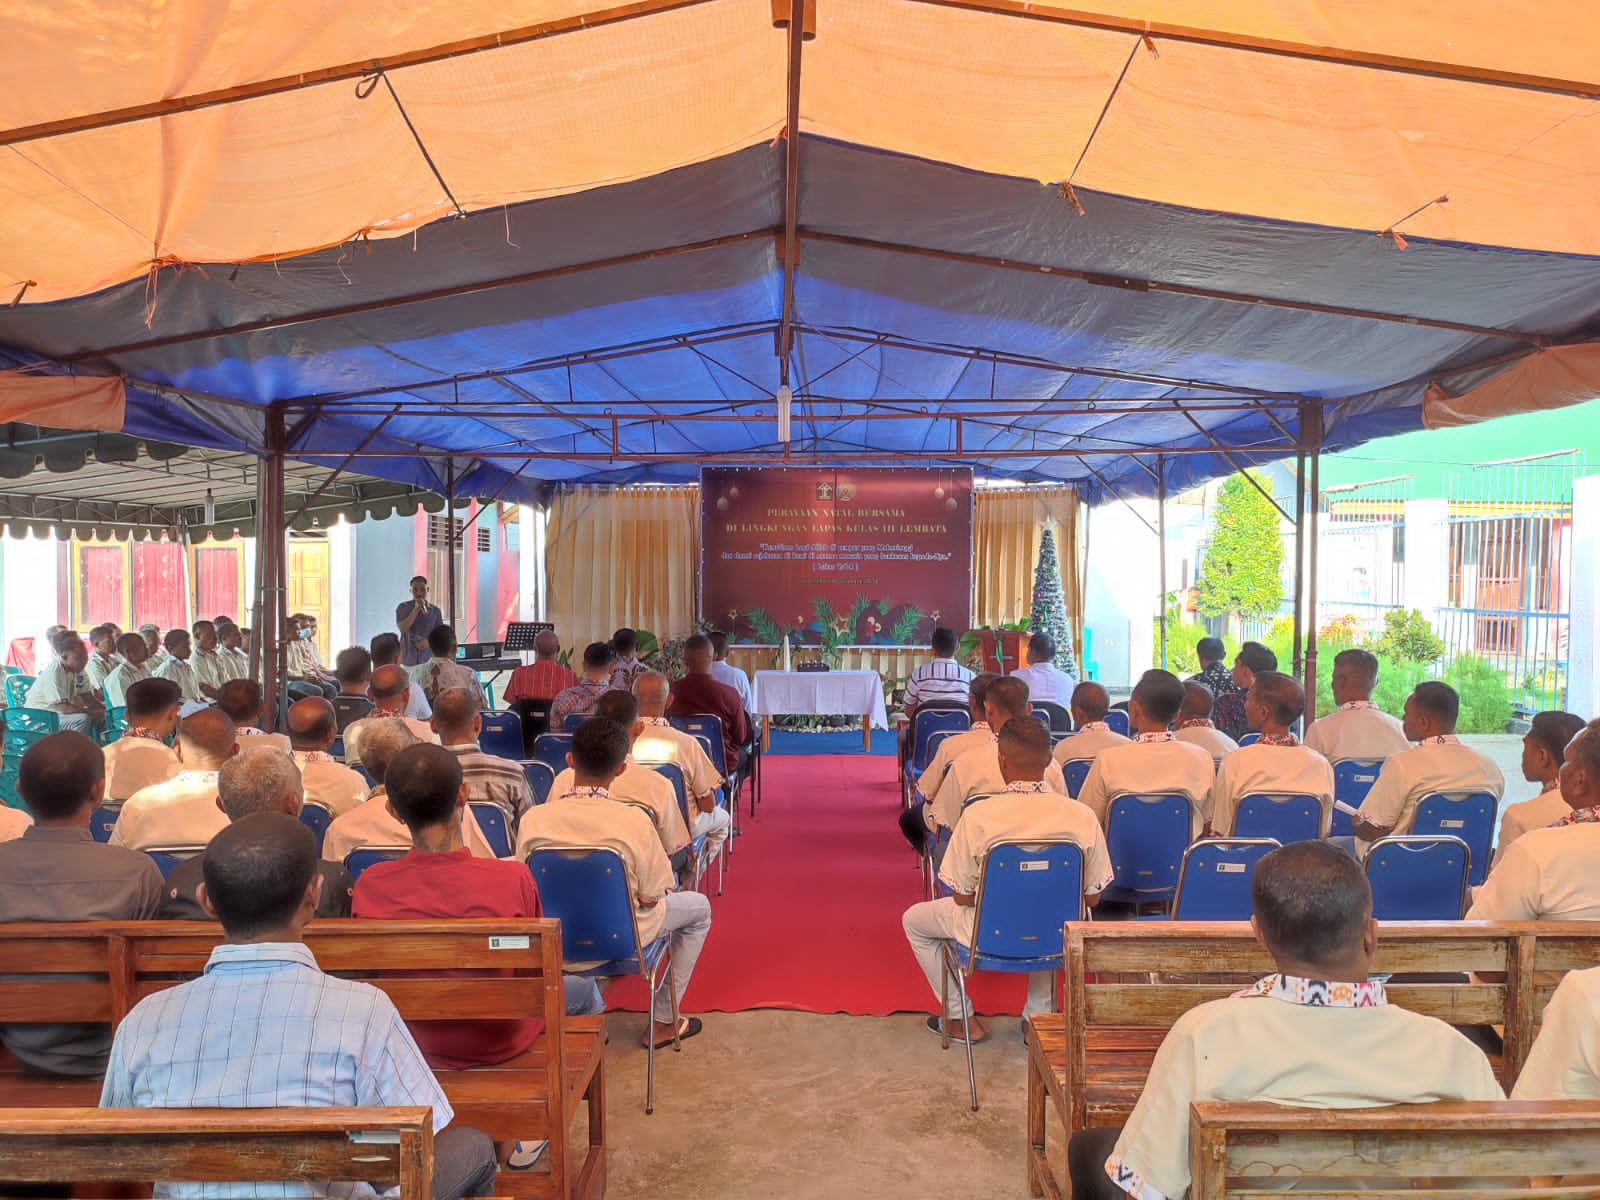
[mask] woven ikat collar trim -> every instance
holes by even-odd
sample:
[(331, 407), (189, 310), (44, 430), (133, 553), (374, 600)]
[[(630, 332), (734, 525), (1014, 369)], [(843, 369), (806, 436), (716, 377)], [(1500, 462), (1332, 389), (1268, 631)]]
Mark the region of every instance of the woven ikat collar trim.
[(146, 739), (160, 742), (165, 740), (163, 735), (147, 727), (127, 727), (121, 736), (125, 738)]
[(1260, 745), (1284, 747), (1292, 747), (1298, 744), (1297, 740), (1292, 734), (1260, 734), (1255, 744)]
[(561, 799), (611, 799), (609, 789), (603, 787), (579, 786), (562, 793)]
[(1136, 740), (1141, 743), (1154, 743), (1169, 742), (1173, 740), (1173, 734), (1169, 731), (1163, 731), (1154, 733), (1142, 733), (1138, 734)]
[(1006, 784), (1004, 791), (1008, 793), (1043, 793), (1048, 790), (1042, 781), (1014, 781)]
[(1372, 701), (1358, 701), (1344, 702), (1340, 707), (1341, 711), (1377, 710), (1377, 705)]
[(1372, 1008), (1388, 1004), (1382, 982), (1368, 981), (1360, 983), (1323, 981), (1274, 973), (1262, 978), (1254, 985), (1235, 994), (1236, 998), (1265, 996), (1308, 1007)]
[(1557, 827), (1588, 823), (1600, 823), (1600, 806), (1575, 810), (1554, 824)]
[(1179, 722), (1177, 725), (1177, 730), (1183, 730), (1193, 728), (1214, 728), (1213, 720), (1206, 718), (1191, 718)]
[(1460, 745), (1460, 739), (1452, 734), (1447, 735), (1439, 735), (1424, 739), (1417, 744), (1421, 745)]

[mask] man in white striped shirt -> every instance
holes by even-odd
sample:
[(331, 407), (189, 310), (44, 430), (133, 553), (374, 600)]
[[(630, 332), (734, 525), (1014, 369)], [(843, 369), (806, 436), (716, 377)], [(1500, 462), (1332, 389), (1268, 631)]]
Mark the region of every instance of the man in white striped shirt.
[[(449, 1127), (455, 1114), (391, 1001), (375, 987), (324, 975), (301, 937), (317, 906), (322, 882), (313, 835), (295, 818), (280, 812), (262, 812), (232, 822), (213, 838), (205, 854), (199, 904), (222, 923), (226, 941), (212, 952), (203, 976), (147, 998), (134, 1007), (116, 1033), (100, 1102), (102, 1107), (210, 1108), (215, 1107), (427, 1106), (432, 1108), (434, 1135), (434, 1198), (490, 1195), (497, 1163), (491, 1140), (479, 1130)], [(191, 1184), (172, 1182), (156, 1185), (157, 1197), (307, 1196), (329, 1194), (328, 1184), (254, 1183)]]
[(956, 661), (955, 656), (959, 644), (956, 632), (940, 626), (933, 631), (930, 643), (934, 657), (931, 661), (914, 669), (909, 678), (904, 698), (904, 711), (910, 717), (918, 707), (930, 704), (951, 707), (965, 707), (969, 701), (969, 691), (973, 672)]

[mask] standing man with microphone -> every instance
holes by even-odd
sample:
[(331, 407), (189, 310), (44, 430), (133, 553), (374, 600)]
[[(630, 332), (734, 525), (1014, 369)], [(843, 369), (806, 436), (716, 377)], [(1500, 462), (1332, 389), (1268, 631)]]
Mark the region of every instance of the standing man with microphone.
[(442, 623), (441, 609), (427, 602), (428, 580), (419, 574), (410, 581), (411, 600), (397, 605), (396, 622), (402, 641), (402, 663), (409, 668), (426, 663), (430, 657), (428, 641), (429, 634)]

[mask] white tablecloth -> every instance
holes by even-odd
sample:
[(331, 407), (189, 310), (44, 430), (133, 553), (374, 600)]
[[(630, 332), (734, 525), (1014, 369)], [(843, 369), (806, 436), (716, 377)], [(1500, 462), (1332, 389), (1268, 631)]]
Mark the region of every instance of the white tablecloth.
[(836, 670), (824, 672), (802, 672), (770, 670), (757, 670), (754, 677), (753, 700), (755, 713), (765, 715), (790, 714), (817, 715), (869, 715), (871, 727), (887, 729), (888, 725), (881, 676), (874, 670)]

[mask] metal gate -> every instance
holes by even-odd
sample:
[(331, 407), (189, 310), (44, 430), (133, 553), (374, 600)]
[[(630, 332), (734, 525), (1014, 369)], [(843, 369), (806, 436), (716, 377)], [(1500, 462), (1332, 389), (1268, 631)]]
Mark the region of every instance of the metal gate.
[(1383, 632), (1385, 613), (1402, 606), (1405, 593), (1405, 505), (1412, 497), (1412, 477), (1408, 475), (1325, 489), (1322, 494), (1322, 515), (1319, 527), (1318, 603), (1315, 618), (1319, 630), (1330, 625), (1347, 628), (1356, 642), (1374, 639)]

